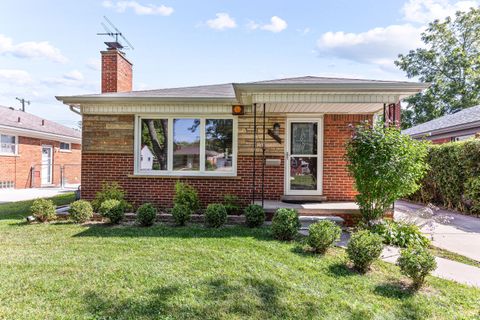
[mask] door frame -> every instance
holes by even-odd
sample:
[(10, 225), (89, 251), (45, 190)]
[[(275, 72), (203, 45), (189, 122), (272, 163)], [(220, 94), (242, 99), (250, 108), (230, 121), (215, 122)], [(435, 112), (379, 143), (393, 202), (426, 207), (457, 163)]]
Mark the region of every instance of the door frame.
[[(42, 186), (51, 185), (53, 184), (53, 146), (51, 145), (42, 145), (41, 158), (41, 173), (40, 182)], [(42, 181), (44, 180), (43, 177), (43, 150), (46, 149), (50, 149), (50, 157), (49, 180), (45, 183)]]
[[(323, 152), (324, 120), (323, 115), (316, 114), (311, 116), (305, 115), (287, 115), (285, 133), (285, 142), (284, 149), (285, 161), (284, 184), (284, 195), (323, 195)], [(290, 184), (290, 161), (291, 153), (290, 155), (291, 125), (292, 122), (307, 122), (305, 123), (317, 122), (317, 173), (317, 190), (290, 190), (289, 186)]]

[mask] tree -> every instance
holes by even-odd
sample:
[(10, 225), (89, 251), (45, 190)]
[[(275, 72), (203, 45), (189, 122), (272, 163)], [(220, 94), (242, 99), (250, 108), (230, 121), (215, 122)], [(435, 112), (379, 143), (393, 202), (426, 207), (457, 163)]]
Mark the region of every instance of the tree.
[(459, 110), (480, 104), (480, 9), (471, 8), (469, 12), (457, 12), (453, 20), (450, 16), (443, 21), (436, 20), (428, 25), (427, 29), (422, 34), (422, 41), (426, 44), (425, 48), (419, 48), (412, 50), (406, 55), (400, 54), (395, 62), (396, 66), (403, 70), (409, 78), (418, 77), (421, 82), (431, 83), (430, 87), (422, 92), (405, 100), (410, 105), (402, 112), (402, 128), (407, 128)]
[(386, 210), (390, 209), (393, 203), (400, 198), (415, 192), (420, 186), (420, 181), (426, 173), (428, 167), (426, 159), (428, 153), (426, 142), (412, 139), (410, 136), (404, 135), (396, 128), (391, 127), (387, 128), (379, 125), (371, 126), (367, 122), (356, 127), (354, 134), (347, 144), (347, 151), (348, 169), (354, 178), (356, 188), (359, 193), (356, 197), (356, 201), (359, 206), (363, 219), (367, 223), (382, 218)]
[(159, 169), (163, 170), (167, 170), (167, 133), (168, 119), (161, 119), (157, 120), (151, 119), (143, 119), (142, 122), (143, 123), (142, 130), (142, 143), (148, 146), (154, 153), (159, 163)]

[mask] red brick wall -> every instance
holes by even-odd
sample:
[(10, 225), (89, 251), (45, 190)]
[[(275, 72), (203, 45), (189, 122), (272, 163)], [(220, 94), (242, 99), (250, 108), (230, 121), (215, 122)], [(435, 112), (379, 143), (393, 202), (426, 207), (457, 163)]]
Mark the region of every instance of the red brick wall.
[(447, 138), (443, 138), (431, 140), (432, 143), (435, 144), (441, 144), (450, 142), (453, 140), (449, 137)]
[(42, 152), (42, 145), (50, 145), (54, 147), (53, 158), (53, 173), (52, 171), (53, 184), (60, 185), (60, 166), (66, 166), (67, 179), (78, 182), (71, 183), (80, 183), (81, 173), (80, 175), (81, 151), (81, 145), (77, 144), (71, 144), (71, 152), (59, 152), (60, 141), (55, 141), (19, 136), (18, 156), (0, 156), (0, 161), (2, 165), (0, 168), (0, 181), (15, 181), (15, 187), (21, 189), (31, 187), (31, 167), (35, 166), (33, 187), (40, 187), (41, 181), (41, 170), (39, 166), (41, 162)]
[[(145, 202), (151, 202), (162, 207), (171, 207), (172, 203), (175, 182), (179, 180), (194, 186), (198, 191), (203, 204), (221, 201), (224, 194), (236, 194), (246, 203), (251, 200), (252, 192), (252, 169), (253, 157), (245, 152), (238, 156), (237, 177), (232, 178), (206, 177), (133, 177), (134, 165), (134, 158), (132, 153), (101, 153), (94, 150), (93, 146), (84, 145), (84, 149), (93, 150), (82, 154), (82, 198), (93, 199), (96, 193), (100, 188), (103, 181), (117, 181), (127, 192), (127, 199), (138, 205)], [(372, 120), (372, 115), (324, 115), (324, 126), (323, 193), (329, 201), (353, 200), (356, 193), (353, 186), (353, 180), (348, 174), (344, 157), (345, 153), (345, 144), (353, 132), (349, 126), (365, 120)], [(277, 167), (265, 167), (265, 199), (278, 200), (284, 193), (284, 156), (269, 155), (268, 159), (281, 159), (281, 165)], [(261, 185), (261, 159), (259, 156), (256, 162), (256, 189), (257, 199), (260, 199)], [(112, 133), (123, 147), (126, 142), (128, 146), (133, 144), (133, 138), (129, 131), (117, 136)], [(125, 141), (127, 136), (132, 140), (130, 144)], [(85, 127), (84, 134), (90, 130)], [(129, 121), (133, 121), (133, 116)]]
[(127, 60), (123, 54), (116, 50), (101, 51), (102, 65), (101, 77), (102, 81), (102, 93), (113, 92), (127, 92), (132, 91), (132, 64)]
[(345, 159), (345, 144), (351, 136), (352, 130), (349, 124), (357, 124), (364, 120), (372, 121), (373, 115), (342, 115), (328, 114), (324, 116), (324, 154), (323, 191), (323, 195), (327, 196), (327, 200), (333, 200), (346, 201), (353, 200), (356, 193), (354, 186), (354, 180), (349, 174), (346, 167), (347, 163)]

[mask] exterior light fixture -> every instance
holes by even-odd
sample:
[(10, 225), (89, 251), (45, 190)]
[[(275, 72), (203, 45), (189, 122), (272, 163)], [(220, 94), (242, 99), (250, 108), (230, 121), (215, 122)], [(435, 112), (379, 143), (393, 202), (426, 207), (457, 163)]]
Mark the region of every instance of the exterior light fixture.
[(244, 113), (244, 106), (242, 105), (233, 105), (232, 108), (232, 114), (235, 115), (243, 115)]
[(274, 129), (268, 129), (268, 135), (270, 136), (279, 143), (280, 143), (281, 145), (282, 141), (280, 137), (280, 125), (279, 123), (274, 123), (273, 128)]

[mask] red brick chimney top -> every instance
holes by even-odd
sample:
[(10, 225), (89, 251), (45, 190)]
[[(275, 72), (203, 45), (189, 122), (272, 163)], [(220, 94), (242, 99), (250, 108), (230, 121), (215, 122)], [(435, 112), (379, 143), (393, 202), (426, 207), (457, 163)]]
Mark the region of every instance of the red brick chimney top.
[(124, 53), (115, 49), (110, 49), (105, 51), (101, 51), (102, 64), (101, 71), (101, 79), (102, 77), (101, 90), (102, 93), (120, 92), (127, 92), (132, 91), (132, 63), (126, 58)]

